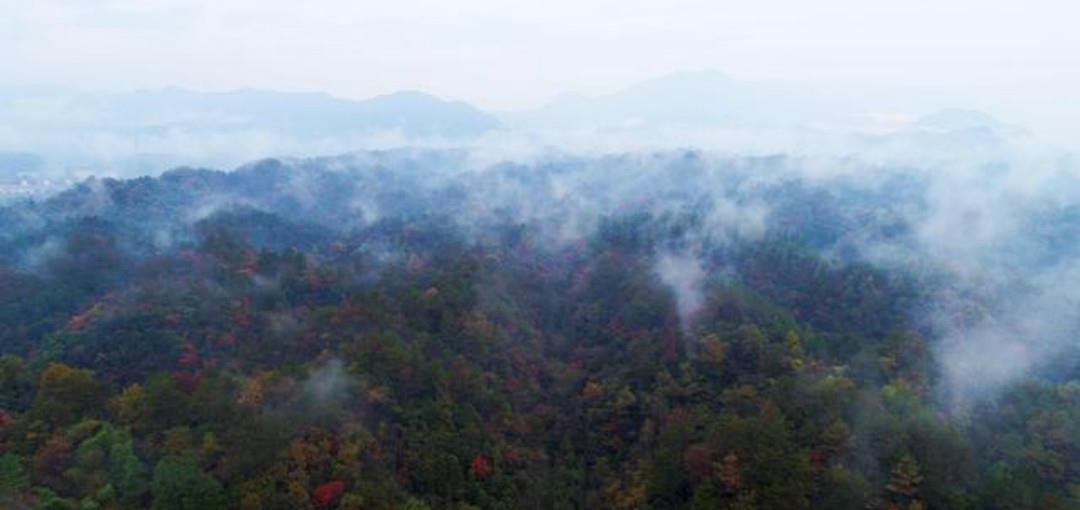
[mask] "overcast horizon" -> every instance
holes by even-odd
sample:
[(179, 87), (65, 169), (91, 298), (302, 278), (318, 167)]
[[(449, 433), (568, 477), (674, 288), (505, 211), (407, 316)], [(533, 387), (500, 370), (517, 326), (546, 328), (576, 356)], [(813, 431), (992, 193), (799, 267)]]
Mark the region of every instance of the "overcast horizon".
[(490, 112), (534, 109), (563, 94), (603, 95), (652, 78), (680, 71), (713, 69), (744, 80), (776, 80), (840, 97), (851, 97), (905, 114), (920, 107), (962, 107), (982, 110), (1067, 140), (1067, 131), (1080, 117), (1080, 105), (1071, 99), (1080, 82), (1080, 35), (1070, 27), (1080, 8), (1062, 2), (1043, 0), (1032, 2), (962, 0), (945, 4), (921, 0), (895, 5), (869, 5), (851, 0), (831, 0), (810, 5), (781, 1), (719, 6), (712, 2), (689, 1), (655, 6), (645, 2), (525, 2), (508, 9), (490, 1), (443, 3), (415, 0), (390, 5), (328, 1), (304, 5), (284, 1), (219, 3), (197, 0), (79, 2), (52, 0), (31, 3), (2, 0), (0, 22), (7, 43), (0, 49), (0, 84), (9, 86), (49, 84), (108, 91), (178, 87), (204, 91), (251, 89), (324, 92), (342, 98), (361, 99), (401, 90), (417, 89), (443, 98), (464, 100)]

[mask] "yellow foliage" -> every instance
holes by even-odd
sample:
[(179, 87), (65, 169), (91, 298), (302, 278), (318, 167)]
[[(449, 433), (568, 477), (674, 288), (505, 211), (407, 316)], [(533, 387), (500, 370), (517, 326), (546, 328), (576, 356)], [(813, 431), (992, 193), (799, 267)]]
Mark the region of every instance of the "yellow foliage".
[(715, 334), (708, 334), (702, 341), (701, 355), (704, 360), (714, 365), (718, 365), (722, 363), (726, 357), (727, 345)]
[(306, 510), (314, 508), (311, 497), (306, 488), (299, 482), (294, 480), (287, 483), (287, 498), (292, 509), (299, 510)]
[(584, 399), (591, 400), (601, 397), (604, 393), (604, 389), (602, 385), (594, 381), (590, 381), (585, 384), (581, 394)]
[(241, 510), (259, 510), (263, 507), (261, 495), (249, 492), (244, 494), (241, 498), (240, 507)]
[(242, 404), (254, 406), (260, 406), (264, 400), (269, 376), (264, 372), (255, 375), (250, 378), (241, 390), (237, 401)]
[(183, 455), (189, 452), (191, 445), (190, 430), (185, 427), (179, 427), (165, 431), (162, 448), (166, 453), (176, 455)]
[(147, 413), (147, 404), (145, 392), (141, 385), (136, 383), (126, 388), (118, 395), (112, 399), (111, 405), (116, 415), (117, 420), (120, 424), (128, 426), (135, 429), (145, 420)]

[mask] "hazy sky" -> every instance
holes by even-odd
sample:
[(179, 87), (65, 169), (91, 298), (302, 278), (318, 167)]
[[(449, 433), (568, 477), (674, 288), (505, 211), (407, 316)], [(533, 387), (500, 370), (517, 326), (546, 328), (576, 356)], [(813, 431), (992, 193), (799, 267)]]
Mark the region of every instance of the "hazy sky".
[(343, 97), (361, 98), (404, 88), (417, 89), (495, 109), (533, 108), (561, 92), (604, 93), (644, 79), (679, 70), (721, 69), (737, 77), (780, 79), (834, 93), (944, 98), (995, 112), (1015, 121), (1065, 124), (1080, 121), (1080, 29), (1080, 2), (1069, 0), (799, 0), (535, 1), (389, 0), (373, 1), (227, 0), (0, 0), (0, 84), (53, 83), (103, 89), (128, 89), (177, 85), (206, 90), (252, 87), (285, 90), (324, 90)]

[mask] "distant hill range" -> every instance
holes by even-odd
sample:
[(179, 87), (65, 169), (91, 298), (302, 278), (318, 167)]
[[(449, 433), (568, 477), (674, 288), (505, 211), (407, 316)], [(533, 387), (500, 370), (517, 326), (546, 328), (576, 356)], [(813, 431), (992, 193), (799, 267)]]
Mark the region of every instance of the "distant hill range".
[(200, 92), (178, 88), (118, 93), (91, 93), (50, 89), (39, 91), (27, 90), (0, 92), (0, 120), (15, 128), (52, 126), (66, 131), (98, 129), (120, 132), (180, 129), (219, 132), (251, 129), (311, 136), (366, 132), (397, 131), (409, 136), (471, 136), (498, 128), (500, 123), (493, 117), (463, 102), (445, 100), (417, 91), (403, 91), (362, 100), (341, 99), (324, 93), (295, 93), (260, 90), (240, 90), (225, 92)]
[(114, 93), (89, 92), (53, 87), (29, 88), (0, 88), (0, 185), (9, 185), (38, 177), (72, 181), (91, 175), (156, 175), (168, 168), (185, 165), (225, 168), (262, 157), (312, 155), (433, 142), (455, 144), (501, 128), (498, 119), (464, 102), (444, 100), (418, 91), (403, 91), (362, 100), (341, 99), (322, 93), (298, 93), (257, 90), (201, 92), (177, 88)]
[[(739, 79), (714, 70), (675, 73), (644, 81), (607, 94), (589, 96), (572, 94), (560, 96), (535, 110), (502, 114), (501, 118), (506, 125), (518, 129), (573, 129), (588, 128), (602, 131), (681, 128), (696, 129), (775, 129), (862, 132), (879, 132), (943, 134), (978, 131), (998, 136), (1018, 135), (1023, 130), (1006, 124), (983, 112), (957, 108), (938, 110), (899, 105), (878, 104), (874, 99), (843, 97), (779, 81)], [(895, 109), (914, 110), (894, 114), (884, 113)]]
[(1025, 133), (981, 112), (957, 109), (945, 110), (923, 117), (882, 105), (827, 95), (781, 82), (742, 80), (714, 70), (669, 74), (602, 96), (564, 95), (535, 110), (497, 113), (485, 112), (465, 102), (445, 100), (419, 91), (403, 91), (362, 100), (341, 99), (327, 94), (247, 90), (203, 92), (177, 88), (123, 92), (89, 92), (60, 87), (0, 87), (0, 184), (11, 194), (44, 188), (35, 181), (76, 182), (90, 175), (123, 176), (158, 174), (176, 165), (227, 168), (264, 157), (301, 157), (397, 147), (435, 145), (448, 146), (506, 142), (502, 137), (480, 139), (490, 133), (511, 134), (515, 143), (569, 148), (613, 145), (605, 137), (613, 138), (619, 150), (664, 149), (688, 146), (754, 154), (785, 153), (808, 149), (916, 154), (926, 150), (954, 154), (960, 149), (984, 151)]
[(789, 124), (835, 113), (835, 109), (824, 103), (822, 98), (813, 92), (780, 82), (750, 81), (735, 79), (722, 72), (706, 70), (670, 74), (635, 84), (609, 94), (592, 96), (566, 95), (558, 97), (537, 110), (505, 115), (506, 123), (531, 126), (627, 128), (664, 125), (702, 126), (719, 126)]

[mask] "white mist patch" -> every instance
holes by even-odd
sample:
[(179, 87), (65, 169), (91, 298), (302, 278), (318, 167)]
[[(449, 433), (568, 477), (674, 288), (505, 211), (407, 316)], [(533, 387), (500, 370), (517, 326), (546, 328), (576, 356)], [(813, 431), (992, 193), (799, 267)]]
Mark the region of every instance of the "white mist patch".
[(337, 358), (332, 358), (321, 367), (311, 373), (310, 377), (303, 383), (303, 394), (316, 404), (327, 404), (342, 401), (346, 395), (351, 383), (350, 378), (345, 369), (343, 361)]
[(727, 240), (733, 239), (756, 240), (763, 237), (767, 229), (767, 219), (769, 212), (768, 206), (759, 202), (740, 204), (724, 199), (719, 199), (714, 201), (713, 207), (707, 218), (708, 231), (719, 233)]
[(677, 311), (682, 329), (687, 332), (695, 315), (702, 307), (704, 303), (704, 282), (706, 273), (700, 261), (697, 257), (688, 254), (662, 253), (657, 260), (655, 269), (662, 282), (671, 289), (675, 296)]
[(231, 206), (250, 205), (250, 201), (244, 200), (239, 197), (231, 197), (224, 194), (213, 194), (203, 198), (199, 201), (186, 212), (186, 222), (193, 223), (209, 218), (218, 212)]
[(1017, 295), (997, 306), (996, 314), (986, 316), (970, 327), (953, 327), (937, 347), (937, 357), (942, 367), (950, 402), (955, 407), (963, 408), (973, 401), (994, 395), (1003, 388), (1044, 371), (1063, 353), (1076, 346), (1076, 332), (1080, 326), (1080, 281), (1080, 266), (1072, 262), (1044, 269), (1041, 274), (1026, 277), (1023, 283), (1031, 289), (1027, 291), (1008, 290), (999, 292)]
[(37, 271), (45, 269), (47, 263), (52, 260), (64, 254), (66, 250), (64, 240), (54, 237), (49, 237), (43, 242), (27, 249), (22, 252), (19, 260), (18, 267), (31, 271)]
[(992, 394), (1025, 375), (1031, 370), (1038, 359), (1038, 354), (1031, 349), (1028, 344), (1004, 331), (986, 326), (945, 339), (939, 353), (951, 402), (955, 406), (965, 407), (968, 401), (986, 394)]
[(153, 232), (153, 237), (152, 242), (155, 249), (160, 250), (166, 250), (174, 246), (174, 238), (173, 233), (166, 228), (159, 228)]

